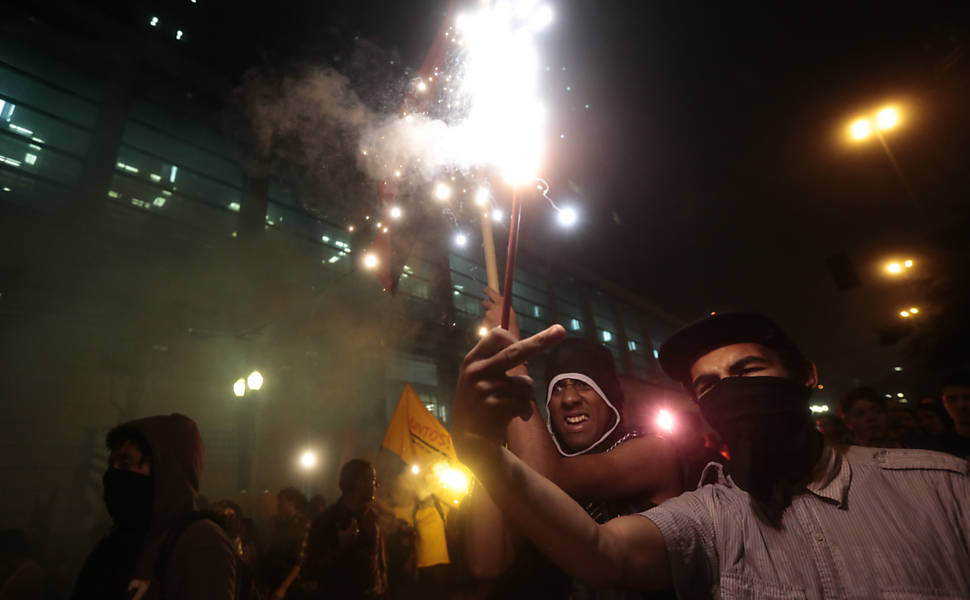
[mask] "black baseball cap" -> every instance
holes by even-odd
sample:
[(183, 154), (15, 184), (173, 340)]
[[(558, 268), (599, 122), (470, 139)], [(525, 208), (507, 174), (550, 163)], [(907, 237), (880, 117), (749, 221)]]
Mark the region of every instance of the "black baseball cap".
[(684, 327), (676, 332), (659, 347), (659, 362), (664, 372), (674, 380), (689, 384), (691, 366), (700, 357), (718, 348), (737, 343), (757, 343), (788, 355), (800, 362), (808, 362), (789, 336), (772, 320), (762, 314), (746, 312), (726, 312), (710, 315)]

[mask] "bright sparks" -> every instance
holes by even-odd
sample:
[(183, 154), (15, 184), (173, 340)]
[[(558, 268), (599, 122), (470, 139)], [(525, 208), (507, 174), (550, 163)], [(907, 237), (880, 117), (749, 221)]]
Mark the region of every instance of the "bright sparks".
[(444, 183), (439, 183), (435, 186), (433, 194), (435, 198), (440, 201), (444, 202), (449, 200), (452, 192), (450, 187)]
[(545, 6), (538, 6), (534, 0), (500, 0), (493, 4), (483, 4), (476, 10), (459, 16), (454, 26), (464, 50), (464, 69), (460, 76), (459, 92), (468, 103), (468, 118), (460, 125), (466, 144), (463, 149), (473, 156), (472, 163), (496, 165), (508, 182), (515, 184), (526, 183), (537, 175), (543, 152), (543, 126), (545, 111), (539, 101), (537, 76), (540, 70), (540, 63), (534, 40), (535, 33), (552, 22), (552, 10)]
[(578, 217), (576, 211), (570, 207), (566, 207), (558, 211), (558, 220), (560, 224), (566, 227), (570, 227), (576, 223)]
[(871, 132), (871, 125), (869, 121), (865, 119), (861, 119), (854, 122), (850, 127), (850, 133), (853, 138), (857, 140), (861, 140), (867, 138)]

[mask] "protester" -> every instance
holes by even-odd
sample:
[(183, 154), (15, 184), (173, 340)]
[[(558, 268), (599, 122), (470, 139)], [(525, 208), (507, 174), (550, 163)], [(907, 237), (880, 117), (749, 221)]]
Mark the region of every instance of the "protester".
[(109, 451), (109, 467), (103, 477), (105, 504), (113, 522), (112, 529), (96, 546), (87, 559), (75, 585), (73, 599), (140, 599), (147, 593), (150, 598), (193, 599), (233, 599), (236, 592), (237, 560), (231, 541), (220, 525), (210, 519), (198, 518), (193, 508), (203, 470), (204, 446), (195, 422), (181, 414), (147, 417), (118, 426), (107, 433), (106, 444)]
[(277, 511), (273, 523), (273, 528), (267, 548), (260, 559), (260, 565), (258, 571), (258, 585), (263, 594), (271, 598), (284, 598), (298, 576), (305, 554), (310, 525), (306, 514), (307, 500), (299, 490), (293, 487), (288, 487), (280, 491), (277, 496)]
[(322, 514), (326, 507), (327, 506), (325, 497), (320, 494), (314, 494), (308, 503), (307, 512), (307, 517), (311, 523)]
[(937, 404), (919, 404), (915, 410), (915, 415), (923, 433), (938, 446), (930, 449), (942, 449), (941, 445), (943, 437), (947, 433), (950, 420), (948, 415), (944, 409)]
[(570, 574), (594, 584), (659, 589), (672, 586), (681, 598), (746, 597), (967, 597), (970, 593), (970, 514), (964, 509), (970, 490), (966, 461), (935, 452), (854, 447), (841, 449), (826, 445), (813, 424), (807, 401), (817, 385), (817, 370), (778, 326), (760, 314), (720, 313), (681, 329), (660, 348), (661, 367), (695, 397), (704, 416), (727, 443), (732, 457), (728, 470), (714, 463), (705, 470), (702, 486), (638, 515), (620, 517), (600, 526), (562, 491), (502, 446), (508, 421), (530, 411), (531, 380), (505, 372), (562, 341), (566, 330), (557, 325), (518, 343), (502, 329), (493, 329), (467, 354), (460, 372), (453, 409), (452, 429), (457, 451), (512, 522)]
[(953, 422), (953, 430), (944, 437), (944, 451), (964, 459), (970, 459), (970, 373), (962, 372), (951, 375), (944, 380), (940, 389), (943, 405)]
[(823, 436), (826, 442), (831, 445), (846, 445), (850, 443), (851, 438), (842, 418), (837, 415), (831, 414), (824, 414), (816, 417), (816, 428)]
[[(509, 424), (507, 434), (511, 449), (528, 464), (548, 477), (579, 502), (595, 520), (605, 522), (619, 515), (632, 514), (645, 510), (683, 492), (687, 470), (679, 460), (677, 451), (669, 441), (646, 433), (640, 427), (624, 418), (624, 395), (616, 372), (612, 353), (601, 344), (581, 339), (568, 339), (561, 344), (547, 357), (545, 375), (545, 407), (548, 418), (545, 425), (534, 402), (530, 403), (528, 419), (515, 419)], [(471, 504), (478, 512), (478, 523), (466, 540), (466, 553), (473, 574), (481, 578), (494, 578), (508, 572), (500, 581), (497, 596), (528, 595), (530, 588), (541, 586), (545, 597), (561, 594), (576, 598), (623, 597), (620, 593), (610, 590), (591, 591), (577, 581), (568, 587), (542, 580), (515, 563), (521, 545), (515, 535), (507, 531), (500, 516), (482, 499)], [(486, 287), (486, 325), (497, 325), (502, 296)], [(551, 577), (559, 577), (556, 572), (542, 568), (541, 561), (527, 555), (523, 560)], [(520, 337), (514, 313), (510, 328), (512, 337)], [(526, 375), (525, 369), (516, 369), (517, 374)]]
[(882, 447), (900, 447), (899, 443), (890, 434), (889, 421), (887, 409), (886, 398), (871, 388), (865, 387), (859, 387), (849, 391), (839, 401), (839, 413), (849, 432), (851, 443), (859, 446)]
[(342, 466), (339, 478), (340, 498), (333, 504), (312, 524), (304, 564), (304, 577), (303, 588), (310, 598), (369, 600), (383, 597), (387, 591), (387, 570), (383, 536), (373, 504), (376, 490), (376, 470), (368, 460), (353, 459)]

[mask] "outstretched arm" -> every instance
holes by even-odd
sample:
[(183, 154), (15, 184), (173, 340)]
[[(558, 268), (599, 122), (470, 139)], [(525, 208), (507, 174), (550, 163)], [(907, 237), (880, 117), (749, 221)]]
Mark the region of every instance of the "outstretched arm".
[(564, 492), (501, 446), (506, 425), (514, 417), (531, 413), (532, 381), (526, 376), (506, 374), (509, 370), (562, 340), (566, 331), (558, 325), (517, 343), (502, 329), (492, 329), (467, 356), (460, 373), (453, 414), (453, 434), (460, 457), (475, 473), (506, 517), (541, 550), (571, 575), (594, 585), (659, 589), (670, 587), (670, 572), (663, 536), (651, 521), (640, 516), (622, 517), (602, 526), (598, 525)]

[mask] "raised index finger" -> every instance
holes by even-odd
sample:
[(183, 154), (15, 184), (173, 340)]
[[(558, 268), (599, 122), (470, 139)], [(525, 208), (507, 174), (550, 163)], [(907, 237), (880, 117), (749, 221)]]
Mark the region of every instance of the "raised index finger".
[(565, 337), (567, 331), (560, 325), (556, 324), (530, 337), (510, 345), (501, 350), (492, 356), (483, 360), (482, 370), (504, 372), (523, 363), (530, 358), (561, 342)]

